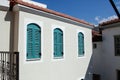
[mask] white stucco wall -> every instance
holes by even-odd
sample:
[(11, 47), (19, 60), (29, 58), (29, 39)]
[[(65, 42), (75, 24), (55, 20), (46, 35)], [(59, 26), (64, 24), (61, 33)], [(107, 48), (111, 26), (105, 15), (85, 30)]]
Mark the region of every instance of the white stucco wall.
[(10, 16), (6, 10), (4, 10), (0, 9), (0, 43), (1, 47), (0, 45), (0, 51), (9, 51), (9, 46), (10, 48), (9, 44), (10, 46), (10, 21), (7, 19), (11, 17)]
[[(92, 44), (91, 37), (92, 39), (91, 29), (75, 25), (67, 23), (53, 19), (46, 17), (40, 16), (40, 14), (36, 15), (20, 11), (19, 16), (19, 35), (18, 50), (20, 53), (20, 80), (80, 80), (80, 78), (84, 78), (86, 74), (87, 69), (90, 59), (92, 52)], [(27, 61), (26, 58), (26, 25), (32, 22), (37, 23), (41, 28), (41, 51), (42, 55), (40, 60), (34, 61)], [(60, 59), (54, 59), (53, 56), (53, 29), (58, 27), (63, 30), (64, 40), (64, 58)], [(83, 33), (85, 37), (85, 55), (82, 57), (78, 57), (78, 36), (78, 32), (83, 32)]]
[(102, 60), (102, 61), (105, 66), (103, 69), (104, 73), (104, 75), (105, 75), (103, 80), (117, 80), (116, 77), (117, 77), (116, 74), (116, 70), (119, 69), (120, 69), (120, 56), (115, 56), (114, 43), (114, 35), (120, 35), (120, 25), (115, 25), (118, 26), (118, 27), (109, 28), (102, 31), (103, 33), (103, 44), (102, 42), (104, 56), (102, 56), (106, 59)]
[(9, 0), (1, 0), (0, 5), (0, 6), (4, 6), (9, 7)]
[(102, 80), (103, 80), (104, 75), (104, 71), (103, 70), (105, 66), (103, 63), (104, 63), (103, 59), (104, 60), (106, 59), (102, 56), (104, 56), (103, 50), (102, 47), (103, 49), (102, 42), (102, 41), (98, 42), (93, 42), (93, 45), (96, 44), (96, 48), (93, 48), (92, 61), (92, 65), (91, 63), (92, 69), (91, 70), (92, 74), (96, 74), (100, 75), (101, 79)]

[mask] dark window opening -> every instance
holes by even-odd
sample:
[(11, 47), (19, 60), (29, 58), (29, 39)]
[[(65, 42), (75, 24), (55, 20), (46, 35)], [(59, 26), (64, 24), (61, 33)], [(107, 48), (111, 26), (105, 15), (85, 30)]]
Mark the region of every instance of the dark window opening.
[(120, 35), (116, 35), (115, 37), (114, 35), (114, 39), (115, 51), (115, 56), (120, 56)]
[(97, 44), (94, 43), (93, 46), (94, 49), (97, 48)]

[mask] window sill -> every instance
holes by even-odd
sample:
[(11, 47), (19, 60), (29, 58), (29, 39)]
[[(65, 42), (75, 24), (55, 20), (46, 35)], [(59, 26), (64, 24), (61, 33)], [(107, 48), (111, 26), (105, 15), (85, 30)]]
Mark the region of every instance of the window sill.
[(78, 57), (84, 57), (84, 55), (78, 55)]
[(32, 58), (34, 59), (28, 59), (25, 61), (37, 61), (41, 59), (42, 58), (34, 58), (36, 59)]
[(54, 57), (54, 59), (63, 59), (63, 56), (59, 57)]

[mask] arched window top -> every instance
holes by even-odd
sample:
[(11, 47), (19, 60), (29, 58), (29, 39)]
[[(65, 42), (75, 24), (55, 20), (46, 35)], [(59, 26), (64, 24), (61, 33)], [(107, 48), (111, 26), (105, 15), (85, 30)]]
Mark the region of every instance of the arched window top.
[(27, 29), (28, 28), (40, 29), (40, 26), (34, 23), (31, 23), (27, 25)]
[(63, 33), (63, 31), (59, 28), (55, 28), (54, 31), (55, 32)]
[(78, 36), (83, 36), (84, 38), (84, 35), (81, 31), (80, 33), (79, 31)]

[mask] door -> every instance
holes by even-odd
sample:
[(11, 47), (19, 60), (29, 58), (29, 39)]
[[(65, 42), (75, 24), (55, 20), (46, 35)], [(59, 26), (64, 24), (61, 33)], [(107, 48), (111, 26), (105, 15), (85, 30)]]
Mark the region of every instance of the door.
[(120, 70), (117, 70), (117, 80), (120, 80)]

